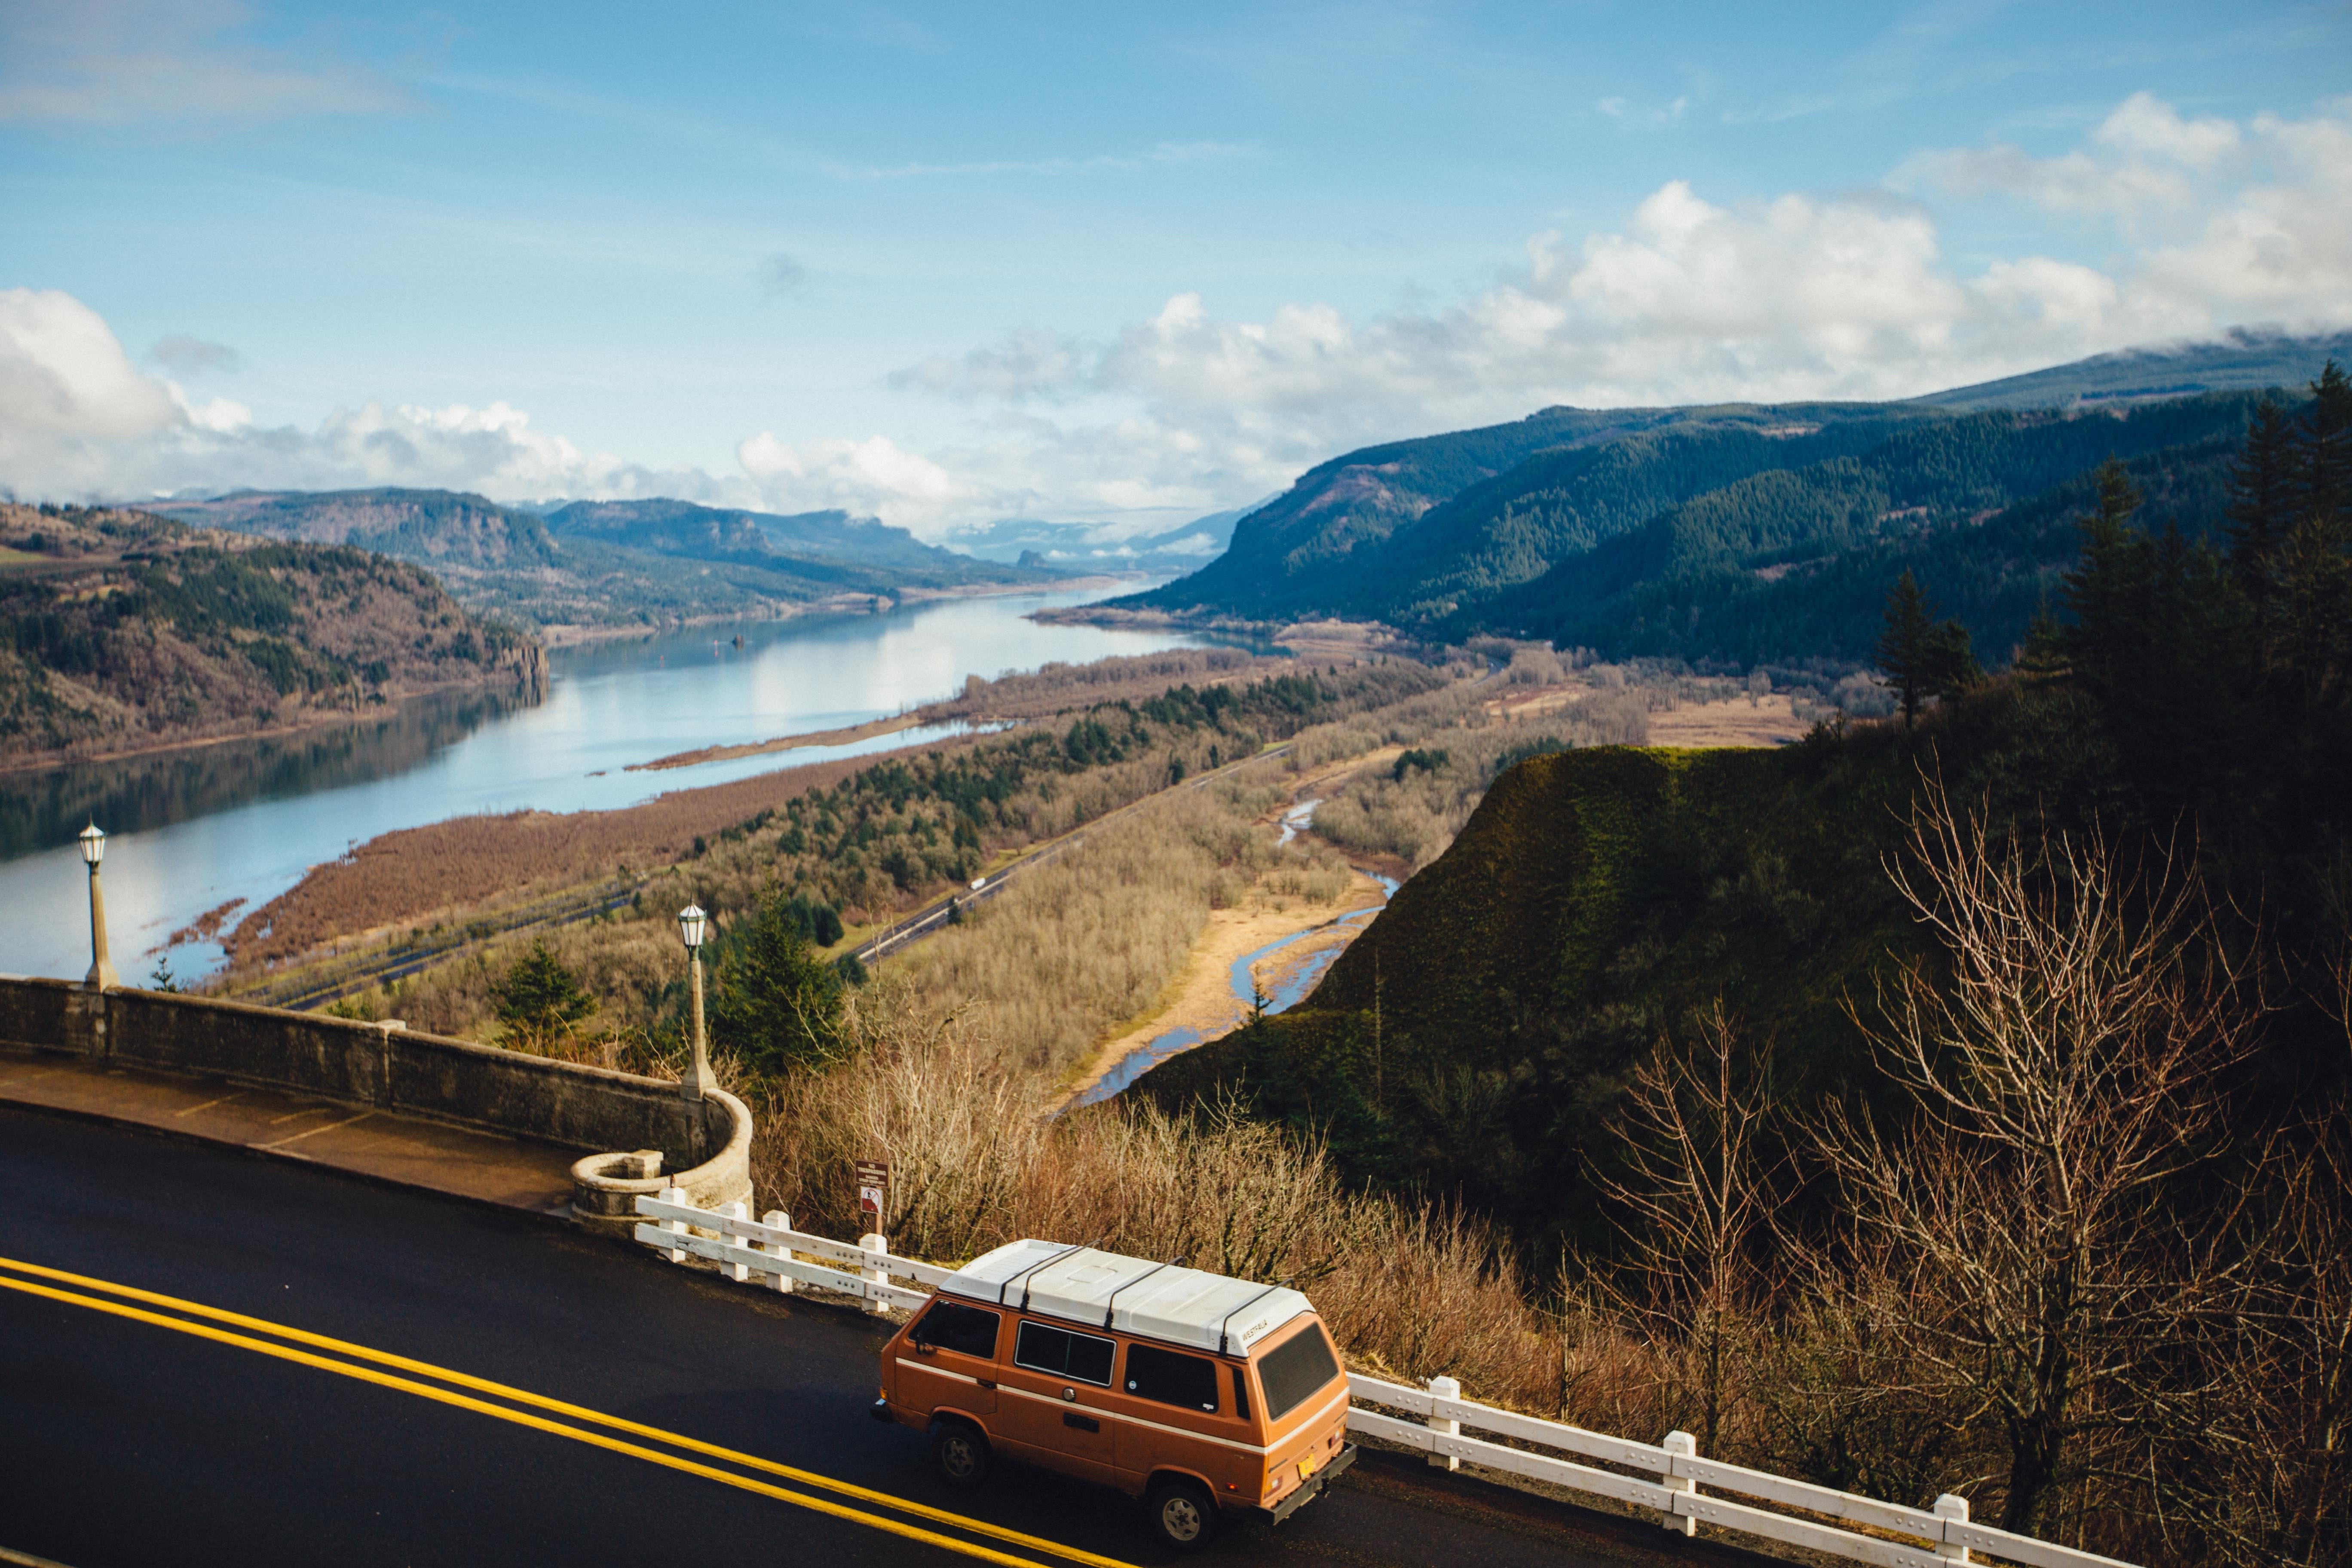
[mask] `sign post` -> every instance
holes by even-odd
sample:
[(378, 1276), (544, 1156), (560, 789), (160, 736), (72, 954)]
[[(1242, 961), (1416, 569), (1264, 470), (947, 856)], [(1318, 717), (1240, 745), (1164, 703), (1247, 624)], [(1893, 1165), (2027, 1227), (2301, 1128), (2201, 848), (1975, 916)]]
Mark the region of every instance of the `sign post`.
[[(860, 1218), (866, 1231), (859, 1240), (860, 1248), (873, 1255), (887, 1254), (887, 1238), (881, 1234), (887, 1205), (889, 1164), (884, 1160), (859, 1160), (853, 1163), (853, 1178), (857, 1195)], [(886, 1283), (888, 1275), (884, 1268), (877, 1267), (862, 1270), (866, 1279), (877, 1284)], [(868, 1298), (868, 1310), (878, 1314), (887, 1310), (879, 1299)]]
[(866, 1220), (868, 1230), (878, 1231), (886, 1207), (889, 1169), (887, 1162), (876, 1160), (860, 1160), (854, 1163), (854, 1180), (861, 1218)]

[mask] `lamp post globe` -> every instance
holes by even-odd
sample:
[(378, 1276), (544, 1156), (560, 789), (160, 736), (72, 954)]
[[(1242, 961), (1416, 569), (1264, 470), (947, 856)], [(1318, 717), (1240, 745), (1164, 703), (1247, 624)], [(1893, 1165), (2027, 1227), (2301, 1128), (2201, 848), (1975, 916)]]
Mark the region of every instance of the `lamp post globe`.
[(104, 851), (106, 835), (91, 822), (78, 837), (79, 847), (89, 869), (89, 888), (93, 962), (85, 980), (86, 989), (101, 992), (121, 983), (110, 958), (100, 868)]
[[(682, 1096), (688, 1101), (702, 1101), (715, 1088), (715, 1079), (709, 1064), (704, 1006), (703, 982), (698, 952), (707, 931), (708, 915), (698, 904), (690, 903), (677, 915), (682, 942), (688, 952), (693, 1008), (693, 1056), (689, 1069), (681, 1084)], [(698, 1122), (693, 1130), (698, 1141)]]

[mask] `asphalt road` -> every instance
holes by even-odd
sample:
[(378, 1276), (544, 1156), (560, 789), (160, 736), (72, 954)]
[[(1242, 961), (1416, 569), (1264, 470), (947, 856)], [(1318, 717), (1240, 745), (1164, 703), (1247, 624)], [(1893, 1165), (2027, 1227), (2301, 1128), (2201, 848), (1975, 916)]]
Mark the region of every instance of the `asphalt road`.
[[(952, 1493), (932, 1479), (921, 1435), (866, 1419), (884, 1327), (842, 1310), (732, 1286), (549, 1224), (223, 1151), (6, 1110), (0, 1126), (0, 1546), (81, 1568), (183, 1563), (342, 1565), (733, 1562), (937, 1563), (1162, 1563), (1134, 1504), (1115, 1493), (1007, 1465), (978, 1494)], [(1278, 1530), (1245, 1524), (1212, 1545), (1211, 1563), (1537, 1565), (1741, 1560), (1738, 1554), (1376, 1458)]]

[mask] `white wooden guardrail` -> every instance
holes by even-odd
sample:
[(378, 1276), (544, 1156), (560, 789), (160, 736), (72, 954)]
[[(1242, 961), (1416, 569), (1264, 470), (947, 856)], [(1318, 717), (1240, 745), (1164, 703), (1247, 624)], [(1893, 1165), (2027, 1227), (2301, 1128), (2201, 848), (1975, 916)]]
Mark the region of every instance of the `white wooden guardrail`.
[[(853, 1245), (791, 1229), (787, 1214), (772, 1210), (754, 1222), (741, 1202), (708, 1211), (687, 1203), (682, 1188), (667, 1187), (656, 1196), (636, 1198), (636, 1212), (656, 1223), (638, 1223), (635, 1239), (663, 1251), (670, 1261), (681, 1263), (689, 1256), (718, 1263), (722, 1276), (742, 1283), (757, 1278), (769, 1288), (787, 1293), (799, 1285), (811, 1285), (866, 1300), (869, 1311), (919, 1308), (929, 1298), (929, 1292), (889, 1284), (891, 1275), (935, 1287), (953, 1274), (950, 1268), (888, 1255), (884, 1238), (872, 1235)], [(796, 1252), (821, 1262), (794, 1258)]]
[[(1930, 1510), (1911, 1508), (1702, 1458), (1690, 1434), (1671, 1432), (1659, 1446), (1635, 1442), (1464, 1400), (1457, 1381), (1441, 1376), (1421, 1389), (1350, 1373), (1349, 1432), (1429, 1455), (1429, 1463), (1453, 1469), (1464, 1461), (1657, 1512), (1666, 1530), (1689, 1536), (1700, 1522), (1885, 1568), (1948, 1568), (1978, 1561), (1971, 1552), (2031, 1568), (2133, 1568), (2117, 1560), (1970, 1522), (1967, 1499), (1946, 1493)], [(929, 1291), (892, 1285), (893, 1276), (935, 1288), (953, 1270), (890, 1255), (879, 1235), (853, 1245), (793, 1230), (781, 1210), (753, 1221), (741, 1203), (707, 1211), (686, 1204), (681, 1189), (668, 1187), (656, 1197), (638, 1197), (635, 1238), (682, 1264), (689, 1256), (715, 1262), (726, 1278), (786, 1291), (803, 1284), (861, 1299), (873, 1312), (920, 1308)]]

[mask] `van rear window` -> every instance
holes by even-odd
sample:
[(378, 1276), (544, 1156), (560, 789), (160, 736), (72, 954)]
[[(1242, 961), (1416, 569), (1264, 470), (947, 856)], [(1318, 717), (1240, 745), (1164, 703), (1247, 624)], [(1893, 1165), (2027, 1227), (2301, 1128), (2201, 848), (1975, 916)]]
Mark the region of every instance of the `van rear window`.
[(1217, 1408), (1216, 1363), (1203, 1358), (1141, 1344), (1130, 1344), (1128, 1350), (1124, 1386), (1126, 1392), (1144, 1399), (1214, 1414)]
[(1016, 1340), (1015, 1363), (1017, 1366), (1105, 1386), (1110, 1385), (1115, 1345), (1111, 1340), (1073, 1332), (1034, 1321), (1021, 1322)]
[(994, 1359), (1000, 1317), (999, 1313), (936, 1298), (919, 1320), (912, 1336), (916, 1342), (981, 1358)]
[(1266, 1397), (1268, 1420), (1279, 1420), (1339, 1376), (1339, 1367), (1319, 1324), (1312, 1323), (1265, 1355), (1259, 1364), (1259, 1375)]

